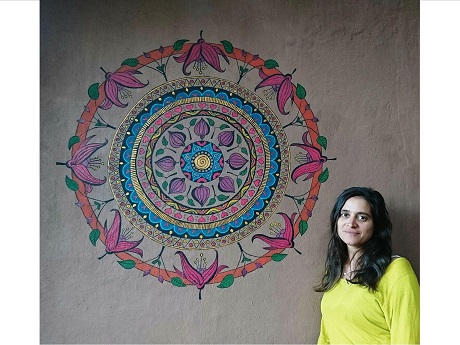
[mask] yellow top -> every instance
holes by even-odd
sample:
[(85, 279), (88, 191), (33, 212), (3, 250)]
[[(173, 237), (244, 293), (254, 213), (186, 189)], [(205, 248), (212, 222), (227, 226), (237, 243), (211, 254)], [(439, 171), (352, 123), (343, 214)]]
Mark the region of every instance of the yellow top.
[(364, 286), (350, 283), (344, 279), (340, 279), (338, 283), (330, 290), (324, 293), (321, 303), (322, 320), (318, 344), (420, 344), (420, 289), (418, 280), (408, 260), (399, 256), (391, 262), (377, 286), (377, 291), (373, 292)]

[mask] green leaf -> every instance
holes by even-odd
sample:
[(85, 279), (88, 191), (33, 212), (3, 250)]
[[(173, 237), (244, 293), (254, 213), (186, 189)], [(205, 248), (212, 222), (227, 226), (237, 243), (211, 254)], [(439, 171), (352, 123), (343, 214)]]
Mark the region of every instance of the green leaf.
[(117, 261), (122, 267), (126, 269), (130, 269), (134, 268), (136, 264), (135, 265), (135, 261), (131, 260), (125, 260), (121, 261)]
[(162, 73), (166, 72), (165, 71), (166, 66), (167, 65), (163, 64), (162, 65), (155, 67), (155, 69)]
[(91, 99), (96, 100), (99, 98), (99, 90), (98, 92), (99, 83), (93, 83), (88, 89), (88, 94)]
[(67, 176), (66, 176), (65, 180), (67, 187), (73, 191), (77, 191), (78, 189), (78, 183), (72, 179)]
[(240, 187), (242, 183), (242, 180), (239, 178), (238, 177), (236, 181), (238, 186), (239, 187)]
[(132, 67), (136, 67), (139, 63), (138, 59), (136, 58), (129, 58), (125, 60), (120, 64), (122, 65), (126, 65)]
[(326, 150), (327, 148), (327, 138), (323, 136), (319, 136), (316, 141), (318, 141), (316, 142)]
[(194, 120), (193, 118), (190, 122), (190, 125), (193, 126), (194, 126), (197, 120), (196, 117)]
[(221, 42), (226, 52), (230, 54), (233, 53), (234, 49), (233, 45), (228, 41), (226, 40), (225, 40), (221, 41)]
[(249, 262), (252, 260), (243, 255), (242, 263), (243, 262)]
[(211, 198), (209, 201), (208, 206), (210, 206), (214, 204), (215, 204), (216, 200), (215, 198)]
[(246, 168), (238, 174), (241, 176), (245, 176), (247, 172), (247, 168)]
[(227, 288), (231, 286), (233, 284), (234, 280), (234, 276), (232, 274), (228, 274), (223, 278), (221, 282), (217, 287), (220, 288)]
[(180, 201), (184, 199), (184, 196), (182, 195), (177, 195), (179, 196), (175, 196), (175, 199)]
[(221, 194), (222, 195), (218, 195), (217, 198), (219, 201), (224, 201), (229, 198), (228, 197), (228, 196)]
[(320, 174), (318, 179), (320, 183), (322, 183), (326, 182), (329, 176), (329, 172), (327, 167), (321, 174)]
[(264, 66), (268, 69), (273, 69), (271, 68), (279, 67), (278, 63), (274, 60), (273, 59), (269, 59), (264, 62)]
[(221, 130), (226, 129), (224, 128), (229, 128), (229, 126), (225, 124), (223, 124), (218, 128)]
[(164, 174), (156, 170), (155, 171), (156, 175), (159, 177), (164, 177)]
[(278, 253), (277, 254), (273, 254), (271, 257), (273, 261), (278, 262), (282, 261), (287, 255), (288, 254)]
[(96, 247), (96, 242), (99, 238), (100, 234), (100, 231), (97, 229), (93, 229), (89, 235), (89, 238), (94, 247), (95, 245)]
[(167, 190), (168, 184), (167, 180), (166, 182), (165, 180), (162, 184), (162, 188), (165, 190)]
[(98, 211), (101, 207), (101, 203), (100, 203), (96, 201), (94, 203), (96, 207), (96, 208)]
[(171, 283), (175, 286), (180, 287), (184, 287), (186, 286), (182, 280), (182, 279), (178, 277), (174, 277), (171, 279)]
[(173, 127), (180, 129), (178, 130), (183, 130), (184, 129), (184, 125), (180, 124), (178, 124)]
[(188, 199), (187, 202), (190, 206), (195, 206), (195, 205), (192, 199)]
[(299, 232), (301, 235), (305, 235), (304, 234), (307, 230), (308, 229), (308, 225), (307, 221), (303, 220), (301, 220), (299, 224)]
[(163, 137), (162, 142), (162, 143), (164, 146), (168, 146), (168, 142), (165, 137)]
[(180, 39), (182, 40), (178, 40), (174, 43), (173, 47), (174, 51), (178, 51), (182, 50), (182, 49), (184, 45), (184, 43), (188, 41), (187, 39)]
[(104, 127), (107, 126), (98, 119), (95, 125), (97, 127)]
[(214, 126), (215, 124), (215, 122), (211, 119), (207, 118), (209, 119), (207, 119), (210, 126)]
[(297, 84), (296, 90), (296, 94), (299, 99), (304, 99), (306, 96), (306, 91), (304, 87), (300, 84)]
[(242, 150), (241, 151), (242, 153), (247, 155), (248, 153), (247, 149), (244, 147), (240, 149)]
[(240, 135), (237, 135), (237, 143), (238, 145), (242, 143), (242, 139), (241, 139)]
[(163, 154), (165, 151), (164, 149), (160, 149), (156, 151), (156, 156)]
[(80, 138), (77, 136), (73, 136), (69, 139), (68, 144), (68, 149), (70, 150), (72, 146), (79, 142), (80, 142)]

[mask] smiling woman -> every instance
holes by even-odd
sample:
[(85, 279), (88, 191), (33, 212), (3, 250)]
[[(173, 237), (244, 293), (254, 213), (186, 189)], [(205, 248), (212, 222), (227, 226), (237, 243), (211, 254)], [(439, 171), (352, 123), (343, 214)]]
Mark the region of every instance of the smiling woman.
[(351, 187), (343, 192), (338, 198), (330, 215), (331, 237), (329, 244), (324, 277), (314, 291), (324, 292), (321, 304), (322, 319), (318, 344), (420, 344), (420, 298), (419, 283), (409, 262), (404, 257), (392, 256), (391, 239), (392, 224), (382, 194), (370, 188), (360, 187)]

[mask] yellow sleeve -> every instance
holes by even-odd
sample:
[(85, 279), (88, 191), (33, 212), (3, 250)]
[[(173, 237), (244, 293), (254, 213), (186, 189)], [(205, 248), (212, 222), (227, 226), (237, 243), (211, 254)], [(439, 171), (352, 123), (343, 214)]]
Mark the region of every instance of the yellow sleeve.
[(407, 273), (399, 278), (390, 290), (390, 295), (385, 307), (385, 311), (391, 336), (391, 344), (420, 344), (420, 287), (415, 273)]
[(330, 344), (328, 337), (327, 337), (325, 332), (323, 323), (323, 319), (321, 319), (320, 336), (319, 334), (318, 342), (316, 343), (321, 344)]

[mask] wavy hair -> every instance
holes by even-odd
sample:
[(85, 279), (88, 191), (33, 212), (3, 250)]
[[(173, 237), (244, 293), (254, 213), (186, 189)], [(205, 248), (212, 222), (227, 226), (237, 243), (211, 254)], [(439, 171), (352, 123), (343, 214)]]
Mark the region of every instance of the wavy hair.
[(328, 245), (327, 257), (325, 264), (325, 273), (320, 284), (313, 288), (318, 292), (324, 292), (332, 289), (341, 277), (344, 265), (348, 259), (347, 245), (340, 239), (337, 229), (337, 222), (346, 201), (352, 197), (360, 197), (365, 199), (370, 205), (373, 221), (373, 234), (370, 240), (366, 242), (360, 250), (361, 254), (358, 260), (358, 270), (355, 271), (355, 276), (350, 282), (355, 284), (359, 284), (367, 287), (373, 291), (376, 291), (377, 285), (391, 261), (392, 253), (391, 239), (392, 225), (389, 214), (383, 196), (377, 191), (367, 187), (351, 187), (342, 192), (336, 201), (330, 215), (330, 224), (331, 238)]

